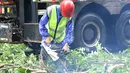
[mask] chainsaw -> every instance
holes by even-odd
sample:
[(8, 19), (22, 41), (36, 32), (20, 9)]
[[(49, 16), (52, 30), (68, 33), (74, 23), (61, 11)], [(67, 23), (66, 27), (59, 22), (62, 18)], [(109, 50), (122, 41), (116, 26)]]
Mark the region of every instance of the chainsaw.
[[(53, 50), (51, 46), (49, 46), (44, 42), (42, 42), (42, 45), (47, 53), (56, 64), (57, 64), (62, 72), (62, 73), (67, 71), (67, 69), (64, 65), (63, 63), (62, 65), (61, 58), (62, 57), (66, 56), (64, 55), (69, 53), (66, 53), (65, 53), (63, 49), (58, 49), (54, 50), (56, 49)], [(61, 66), (59, 66), (59, 65), (60, 65)], [(63, 71), (63, 69), (64, 69), (64, 70)]]
[(50, 45), (49, 47), (45, 42), (44, 42), (42, 42), (42, 45), (48, 54), (52, 59), (54, 61), (58, 60), (59, 59), (58, 54), (56, 51), (57, 50), (52, 50)]

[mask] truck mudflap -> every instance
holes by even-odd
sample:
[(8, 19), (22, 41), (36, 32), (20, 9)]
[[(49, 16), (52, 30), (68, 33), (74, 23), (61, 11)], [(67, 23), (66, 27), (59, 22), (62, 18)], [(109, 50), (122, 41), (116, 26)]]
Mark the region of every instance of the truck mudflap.
[(41, 43), (41, 35), (40, 37), (39, 30), (38, 23), (24, 23), (23, 30), (24, 28), (23, 33), (23, 38), (25, 42), (32, 42), (37, 43)]
[(8, 42), (10, 38), (10, 27), (11, 23), (0, 23), (0, 42)]

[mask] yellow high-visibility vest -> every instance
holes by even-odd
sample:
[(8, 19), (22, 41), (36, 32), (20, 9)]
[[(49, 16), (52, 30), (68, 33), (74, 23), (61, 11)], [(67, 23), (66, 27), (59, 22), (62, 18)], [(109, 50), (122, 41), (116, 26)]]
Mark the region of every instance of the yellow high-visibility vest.
[[(57, 16), (56, 7), (53, 7), (51, 12), (52, 13), (48, 14), (49, 18), (49, 20), (47, 24), (48, 28), (48, 33), (49, 33), (52, 38), (53, 36), (53, 40), (58, 43), (59, 43), (64, 40), (64, 39), (66, 35), (66, 25), (71, 18), (62, 17), (59, 23), (57, 21)], [(55, 40), (54, 38), (55, 35)]]

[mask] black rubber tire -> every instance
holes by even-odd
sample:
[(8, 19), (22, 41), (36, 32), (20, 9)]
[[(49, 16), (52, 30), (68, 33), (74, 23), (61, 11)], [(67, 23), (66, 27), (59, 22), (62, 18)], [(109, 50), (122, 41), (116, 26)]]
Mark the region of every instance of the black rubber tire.
[[(100, 44), (101, 42), (103, 46), (105, 44), (106, 36), (106, 28), (102, 19), (97, 15), (92, 13), (87, 13), (89, 14), (86, 14), (82, 16), (76, 21), (76, 25), (74, 30), (75, 34), (74, 32), (76, 43), (79, 47), (84, 47), (91, 48), (95, 46), (99, 41)], [(95, 38), (95, 43), (90, 44), (86, 44), (84, 41), (83, 36), (84, 34), (83, 33), (84, 27), (88, 26), (89, 21), (90, 22), (94, 24), (91, 25), (95, 25), (93, 26), (97, 28), (95, 29), (99, 32), (97, 32), (98, 37), (99, 35), (100, 37)]]
[(117, 22), (116, 27), (116, 36), (119, 44), (127, 48), (130, 47), (130, 42), (125, 36), (124, 29), (125, 31), (125, 26), (129, 20), (130, 18), (130, 10), (128, 10), (124, 12), (120, 15), (120, 17)]

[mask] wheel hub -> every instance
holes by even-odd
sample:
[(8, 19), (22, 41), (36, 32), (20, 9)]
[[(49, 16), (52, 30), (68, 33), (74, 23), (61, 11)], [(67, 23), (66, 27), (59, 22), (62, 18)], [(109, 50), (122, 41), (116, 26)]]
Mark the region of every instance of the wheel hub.
[(94, 33), (93, 29), (89, 28), (88, 27), (85, 31), (84, 29), (84, 34), (85, 32), (87, 36), (85, 36), (83, 37), (87, 40), (92, 40), (93, 36), (94, 38)]
[(98, 25), (93, 22), (88, 22), (86, 25), (86, 27), (85, 25), (83, 29), (82, 32), (83, 30), (82, 34), (83, 38), (82, 39), (87, 46), (91, 47), (95, 46), (98, 42), (100, 37), (100, 31)]

